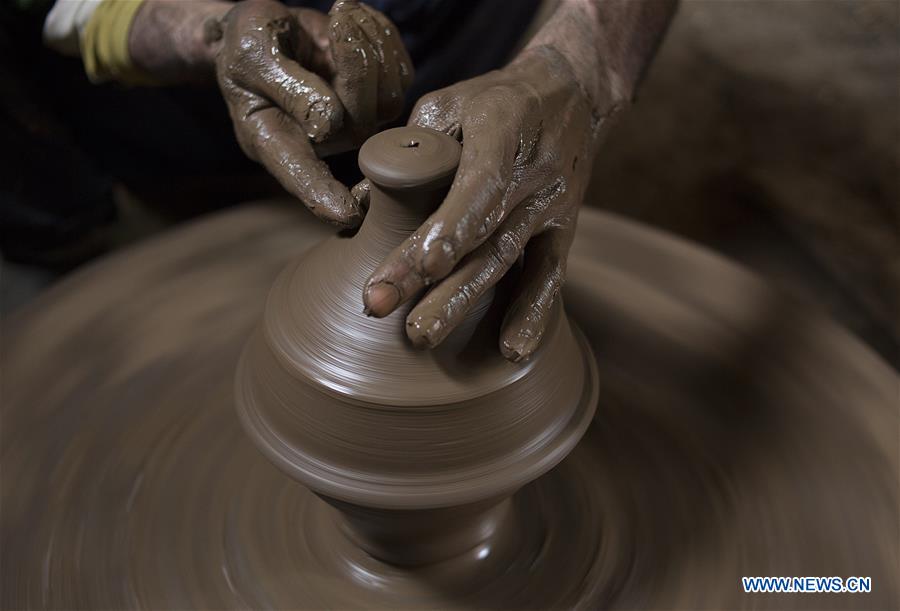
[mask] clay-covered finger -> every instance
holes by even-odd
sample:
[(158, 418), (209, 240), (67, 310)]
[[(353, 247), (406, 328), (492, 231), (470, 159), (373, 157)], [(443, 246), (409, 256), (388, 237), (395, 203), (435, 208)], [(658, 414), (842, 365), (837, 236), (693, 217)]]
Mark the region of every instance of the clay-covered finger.
[(411, 86), (414, 75), (414, 67), (398, 29), (390, 19), (382, 13), (369, 6), (364, 6), (381, 30), (385, 46), (391, 46), (391, 56), (386, 58), (386, 64), (394, 67), (398, 74), (401, 87), (404, 92)]
[(399, 78), (401, 90), (403, 94), (410, 88), (413, 82), (415, 72), (413, 63), (400, 34), (396, 26), (383, 14), (370, 8), (374, 14), (374, 18), (378, 21), (381, 26), (386, 38), (391, 44), (391, 56), (388, 63), (395, 69)]
[(382, 14), (369, 6), (361, 5), (366, 17), (359, 21), (361, 28), (375, 49), (379, 62), (377, 122), (383, 123), (397, 118), (403, 110), (405, 99), (405, 92), (411, 82), (412, 71), (411, 61), (395, 26)]
[(351, 193), (358, 203), (363, 213), (368, 211), (370, 204), (370, 198), (371, 184), (369, 179), (364, 179), (358, 183), (351, 189)]
[(484, 293), (498, 282), (516, 262), (530, 237), (537, 219), (524, 207), (515, 211), (491, 237), (465, 258), (453, 272), (426, 294), (407, 316), (406, 328), (408, 337), (418, 347), (433, 347), (439, 345), (462, 321), (466, 314)]
[(376, 122), (381, 122), (381, 116), (386, 106), (396, 102), (398, 98), (392, 99), (392, 93), (399, 95), (400, 91), (398, 75), (393, 70), (389, 70), (387, 64), (389, 54), (386, 48), (387, 43), (378, 23), (373, 16), (374, 11), (362, 3), (354, 14), (354, 18), (360, 31), (371, 47), (375, 56), (367, 59), (374, 62), (377, 75), (376, 100)]
[(235, 135), (240, 147), (246, 156), (255, 161), (259, 161), (255, 149), (255, 134), (252, 127), (246, 123), (248, 117), (259, 110), (269, 106), (269, 102), (257, 95), (234, 86), (227, 77), (219, 77), (221, 89), (232, 88), (235, 93), (224, 97), (234, 127)]
[(229, 14), (221, 50), (217, 59), (217, 73), (225, 98), (238, 96), (245, 90), (264, 97), (291, 117), (302, 127), (304, 134), (314, 142), (320, 142), (341, 129), (344, 111), (336, 94), (325, 80), (305, 69), (292, 57), (296, 41), (300, 35), (295, 18), (277, 3), (248, 3), (236, 5)]
[(505, 317), (500, 336), (500, 350), (507, 359), (516, 362), (529, 358), (540, 345), (554, 304), (557, 299), (565, 279), (567, 257), (574, 235), (574, 227), (550, 229), (534, 237), (525, 250), (524, 267), (517, 296), (511, 305)]
[(299, 199), (319, 218), (337, 226), (350, 227), (358, 225), (362, 218), (362, 212), (356, 200), (342, 183), (333, 178), (326, 164), (317, 157), (310, 142), (303, 135), (296, 124), (278, 109), (271, 107), (255, 111), (244, 121), (236, 125), (237, 129), (245, 133), (239, 135), (240, 140), (251, 143), (256, 157), (286, 190)]
[(358, 2), (340, 0), (333, 5), (330, 14), (330, 26), (329, 33), (333, 63), (335, 68), (334, 89), (345, 111), (345, 125), (359, 142), (375, 132), (377, 121), (379, 68), (375, 50), (368, 38), (360, 28), (358, 20), (360, 14), (365, 14)]
[(415, 103), (407, 124), (413, 126), (425, 127), (448, 134), (457, 139), (461, 137), (461, 130), (459, 118), (459, 110), (461, 102), (460, 95), (456, 93), (457, 86), (449, 88), (424, 95)]
[(276, 59), (268, 71), (260, 74), (255, 82), (259, 91), (298, 123), (306, 137), (311, 141), (317, 143), (326, 140), (341, 129), (343, 122), (343, 109), (335, 92), (325, 80), (289, 59), (282, 57)]
[(369, 278), (363, 290), (364, 311), (367, 315), (384, 318), (423, 289), (427, 285), (427, 280), (419, 271), (413, 262), (407, 249), (402, 246), (394, 250)]
[(493, 124), (489, 120), (476, 126), (469, 118), (463, 128), (463, 146), (459, 167), (448, 194), (441, 206), (426, 222), (428, 231), (417, 245), (413, 255), (424, 276), (436, 281), (445, 277), (464, 256), (485, 240), (506, 217), (516, 203), (510, 200), (512, 172), (518, 141), (515, 133), (509, 125)]
[(477, 231), (466, 232), (467, 240), (458, 239), (463, 224), (482, 225), (486, 215), (481, 211), (501, 206), (511, 168), (511, 153), (507, 154), (501, 141), (485, 142), (474, 136), (467, 150), (464, 143), (460, 166), (450, 192), (442, 205), (374, 271), (364, 290), (364, 302), (368, 313), (380, 317), (386, 316), (427, 286), (445, 277), (462, 257), (476, 246), (475, 238)]

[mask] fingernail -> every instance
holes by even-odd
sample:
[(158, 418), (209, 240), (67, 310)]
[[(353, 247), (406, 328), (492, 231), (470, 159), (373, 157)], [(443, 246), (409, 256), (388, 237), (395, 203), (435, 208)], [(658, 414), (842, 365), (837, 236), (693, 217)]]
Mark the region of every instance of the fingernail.
[(442, 320), (438, 318), (431, 318), (425, 319), (418, 318), (407, 321), (407, 334), (416, 348), (432, 348), (438, 345), (442, 341), (444, 325)]
[(342, 229), (352, 229), (358, 226), (364, 217), (357, 200), (351, 196), (349, 198), (343, 194), (339, 193), (325, 185), (314, 197), (314, 205), (310, 207), (320, 218)]
[(364, 295), (364, 299), (366, 310), (366, 314), (370, 316), (383, 317), (391, 313), (398, 306), (400, 299), (400, 294), (397, 288), (392, 284), (385, 282), (380, 282), (367, 288)]
[(361, 217), (365, 215), (369, 207), (370, 199), (370, 185), (366, 179), (356, 185), (351, 190), (351, 194), (355, 200)]
[(429, 244), (422, 262), (423, 268), (426, 274), (429, 278), (436, 279), (442, 278), (448, 274), (452, 269), (455, 262), (455, 251), (452, 244), (447, 240), (443, 238), (437, 238)]
[(306, 119), (303, 124), (309, 138), (317, 144), (322, 142), (332, 135), (335, 127), (339, 127), (341, 117), (338, 117), (338, 110), (331, 96), (323, 96), (315, 93), (309, 95)]
[(348, 211), (347, 216), (347, 228), (353, 229), (359, 226), (364, 218), (365, 213), (359, 202), (356, 198), (351, 196), (350, 200), (346, 202)]
[(535, 341), (526, 340), (521, 345), (513, 346), (511, 342), (507, 340), (501, 344), (501, 352), (506, 359), (514, 363), (518, 363), (526, 360), (530, 358), (535, 348)]

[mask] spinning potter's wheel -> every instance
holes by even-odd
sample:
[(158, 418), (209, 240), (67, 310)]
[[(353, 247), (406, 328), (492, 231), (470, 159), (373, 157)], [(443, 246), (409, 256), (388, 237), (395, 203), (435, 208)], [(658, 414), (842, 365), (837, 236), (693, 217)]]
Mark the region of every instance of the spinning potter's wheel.
[[(595, 417), (577, 446), (554, 468), (521, 488), (482, 523), (505, 525), (499, 537), (486, 534), (481, 545), (426, 564), (379, 561), (347, 528), (345, 504), (355, 500), (382, 511), (376, 492), (364, 499), (334, 498), (328, 504), (295, 480), (304, 476), (260, 447), (265, 441), (242, 428), (235, 410), (235, 371), (266, 315), (266, 295), (282, 270), (330, 233), (294, 207), (255, 205), (218, 214), (108, 258), (69, 277), (5, 324), (2, 345), (2, 600), (4, 608), (467, 607), (543, 608), (552, 606), (677, 608), (786, 607), (898, 607), (898, 375), (863, 345), (821, 316), (794, 304), (742, 269), (686, 243), (613, 216), (582, 210), (564, 298), (577, 347), (579, 327), (588, 341), (600, 378)], [(745, 595), (740, 588), (740, 575), (871, 575), (872, 594)]]

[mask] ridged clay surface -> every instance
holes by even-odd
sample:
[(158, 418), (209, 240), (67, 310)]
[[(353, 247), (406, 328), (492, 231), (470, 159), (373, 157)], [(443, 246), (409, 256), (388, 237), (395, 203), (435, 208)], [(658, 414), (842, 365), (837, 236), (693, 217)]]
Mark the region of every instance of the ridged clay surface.
[[(337, 512), (266, 461), (249, 440), (234, 415), (233, 378), (241, 348), (262, 315), (266, 291), (287, 263), (328, 233), (314, 220), (286, 207), (251, 206), (222, 213), (141, 244), (73, 274), (13, 318), (4, 321), (2, 352), (0, 600), (4, 608), (552, 608), (898, 608), (898, 374), (860, 343), (819, 314), (782, 297), (753, 275), (690, 244), (596, 211), (582, 211), (565, 290), (566, 309), (592, 345), (602, 384), (596, 417), (581, 443), (555, 469), (518, 492), (507, 507), (515, 535), (492, 548), (470, 550), (474, 560), (507, 568), (501, 577), (484, 581), (447, 563), (413, 571), (378, 562), (350, 542), (335, 520)], [(740, 575), (871, 575), (875, 589), (868, 595), (744, 595)]]
[(444, 197), (460, 156), (461, 146), (454, 138), (426, 128), (404, 127), (384, 131), (366, 141), (359, 154), (360, 166), (371, 182), (370, 208), (361, 230), (352, 238), (333, 237), (313, 247), (280, 275), (269, 294), (261, 327), (248, 344), (236, 375), (237, 407), (245, 427), (264, 453), (289, 474), (318, 493), (367, 508), (420, 510), (499, 500), (555, 466), (575, 446), (590, 422), (597, 400), (597, 375), (590, 349), (581, 334), (571, 326), (560, 305), (556, 309), (542, 349), (527, 362), (509, 363), (496, 348), (508, 295), (503, 284), (480, 299), (443, 345), (429, 351), (414, 347), (404, 331), (411, 302), (384, 318), (367, 317), (362, 308), (363, 285), (379, 263), (430, 215)]

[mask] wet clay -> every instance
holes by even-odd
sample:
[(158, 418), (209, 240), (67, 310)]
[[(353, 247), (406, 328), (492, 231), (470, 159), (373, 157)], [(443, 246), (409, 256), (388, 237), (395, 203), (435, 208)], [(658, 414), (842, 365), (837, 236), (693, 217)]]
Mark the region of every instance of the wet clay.
[(245, 153), (261, 164), (290, 192), (322, 220), (344, 227), (358, 227), (363, 215), (358, 202), (344, 185), (333, 178), (321, 156), (357, 148), (380, 124), (396, 119), (403, 109), (405, 94), (413, 79), (412, 63), (395, 26), (382, 13), (358, 1), (342, 0), (334, 3), (328, 14), (304, 8), (291, 8), (272, 0), (256, 0), (252, 2), (170, 2), (163, 0), (144, 0), (129, 31), (129, 55), (143, 74), (158, 84), (216, 78), (233, 121), (236, 137)]
[(597, 372), (588, 344), (557, 305), (542, 350), (526, 363), (510, 363), (495, 348), (506, 301), (502, 286), (484, 295), (443, 345), (433, 350), (418, 350), (405, 335), (407, 306), (382, 319), (368, 316), (361, 307), (362, 286), (378, 262), (407, 238), (442, 201), (456, 169), (461, 147), (454, 138), (427, 128), (405, 127), (385, 131), (369, 139), (360, 151), (360, 167), (370, 181), (370, 210), (359, 233), (352, 239), (336, 237), (317, 245), (281, 274), (269, 294), (261, 327), (250, 341), (237, 369), (236, 404), (242, 422), (254, 441), (275, 464), (344, 513), (343, 529), (353, 541), (379, 560), (406, 566), (424, 566), (455, 559), (454, 570), (485, 574), (485, 563), (472, 561), (473, 550), (512, 542), (509, 495), (555, 466), (578, 443), (593, 415), (597, 397)]
[(436, 347), (466, 316), (469, 308), (523, 258), (525, 270), (514, 290), (497, 347), (512, 362), (527, 359), (538, 347), (554, 315), (552, 310), (565, 279), (568, 254), (576, 229), (576, 220), (605, 134), (632, 99), (641, 73), (646, 69), (678, 3), (674, 0), (634, 0), (626, 2), (561, 2), (550, 18), (506, 66), (432, 92), (418, 99), (409, 122), (461, 138), (464, 147), (459, 169), (445, 201), (413, 234), (386, 257), (370, 277), (365, 296), (367, 307), (375, 316), (386, 316), (401, 304), (418, 298), (426, 287), (431, 289), (408, 314), (408, 337), (418, 345)]
[[(581, 212), (564, 295), (567, 310), (592, 345), (601, 385), (595, 418), (581, 442), (557, 467), (523, 488), (495, 510), (496, 523), (513, 524), (511, 537), (496, 537), (491, 548), (471, 550), (475, 560), (507, 566), (502, 576), (489, 569), (481, 581), (467, 569), (405, 567), (377, 560), (356, 543), (339, 512), (272, 465), (250, 441), (234, 414), (234, 374), (241, 351), (263, 315), (266, 292), (281, 269), (330, 233), (290, 202), (283, 206), (250, 206), (221, 213), (115, 255), (72, 275), (4, 324), (0, 356), (3, 379), (0, 476), (0, 599), (4, 608), (552, 608), (898, 608), (898, 374), (867, 348), (811, 308), (794, 303), (742, 269), (690, 244), (593, 209)], [(739, 587), (740, 575), (808, 575), (872, 575), (871, 595), (745, 595)]]
[(425, 216), (409, 236), (385, 255), (368, 280), (364, 299), (372, 314), (383, 317), (408, 302), (408, 337), (422, 347), (437, 347), (465, 319), (474, 303), (489, 293), (524, 256), (525, 272), (513, 284), (501, 332), (495, 339), (495, 348), (512, 361), (525, 360), (534, 352), (556, 315), (552, 310), (564, 279), (567, 257), (597, 142), (608, 126), (607, 116), (592, 117), (589, 103), (577, 86), (565, 61), (545, 49), (520, 58), (504, 68), (426, 95), (417, 104), (410, 122), (463, 138), (463, 151), (453, 185), (438, 209)]

